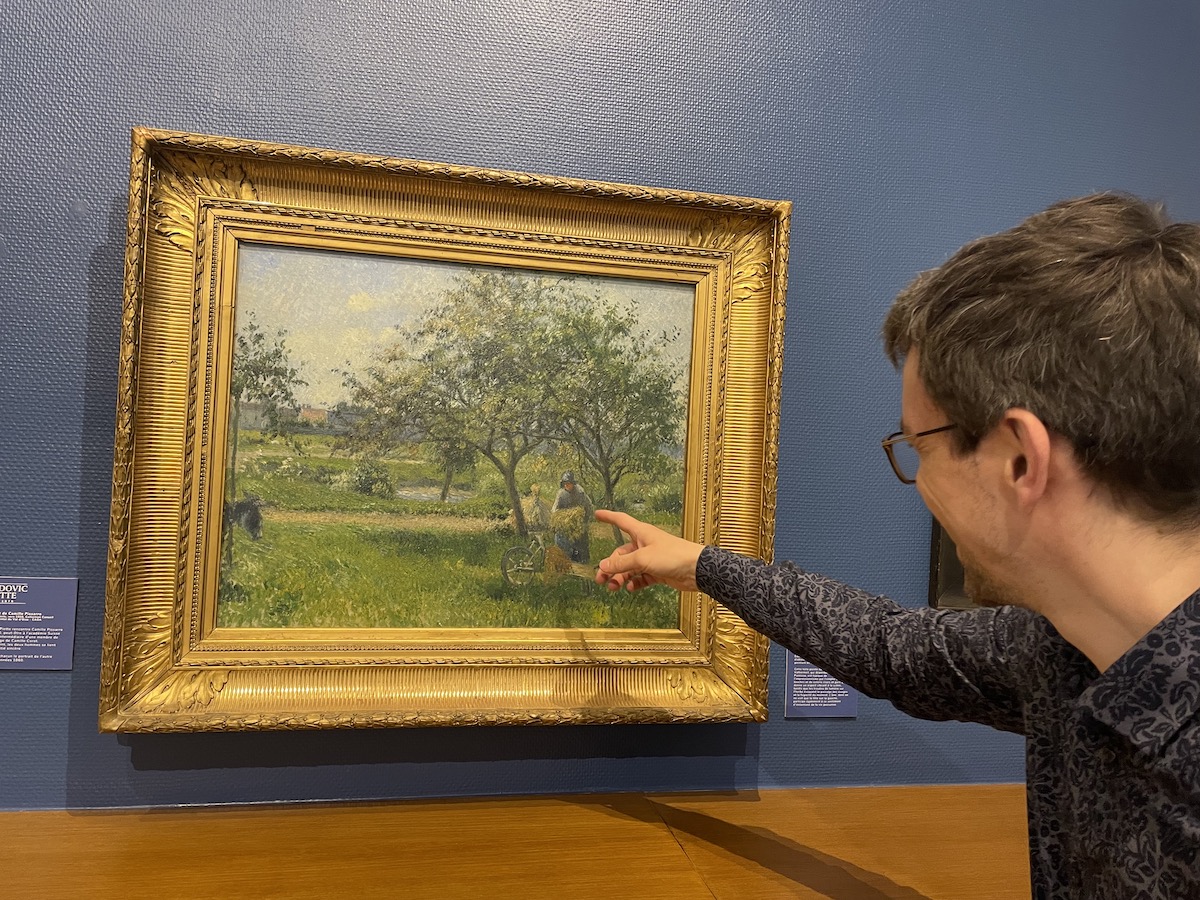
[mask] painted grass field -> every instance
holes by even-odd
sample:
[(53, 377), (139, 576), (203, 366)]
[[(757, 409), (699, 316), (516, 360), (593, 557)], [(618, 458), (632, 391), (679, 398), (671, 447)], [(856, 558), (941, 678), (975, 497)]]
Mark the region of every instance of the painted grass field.
[[(440, 479), (420, 460), (378, 462), (370, 474), (390, 489), (362, 492), (363, 463), (333, 454), (331, 437), (306, 437), (298, 455), (293, 447), (247, 435), (241, 442), (237, 490), (262, 498), (262, 533), (256, 541), (241, 527), (234, 529), (232, 563), (223, 566), (217, 623), (222, 627), (428, 627), (677, 628), (678, 600), (676, 592), (658, 586), (635, 594), (608, 592), (579, 577), (545, 572), (526, 585), (512, 586), (502, 576), (500, 562), (506, 548), (528, 544), (505, 521), (503, 506), (475, 491), (478, 473), (470, 473), (454, 484), (456, 503), (439, 503)], [(593, 564), (611, 551), (616, 542), (609, 528), (594, 522), (590, 533)], [(679, 525), (668, 516), (658, 524), (676, 531)]]

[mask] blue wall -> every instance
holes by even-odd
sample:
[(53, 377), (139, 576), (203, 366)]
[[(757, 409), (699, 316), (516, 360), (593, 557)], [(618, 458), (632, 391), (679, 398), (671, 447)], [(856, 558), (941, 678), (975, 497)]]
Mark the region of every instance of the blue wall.
[(921, 723), (865, 699), (854, 721), (783, 721), (781, 653), (773, 657), (771, 722), (762, 726), (516, 728), (338, 733), (100, 736), (96, 717), (130, 127), (135, 124), (564, 175), (794, 200), (777, 554), (917, 604), (924, 598), (929, 523), (915, 494), (894, 480), (876, 443), (898, 418), (898, 380), (879, 352), (878, 326), (892, 295), (915, 271), (935, 264), (970, 237), (999, 229), (1061, 197), (1114, 187), (1165, 200), (1179, 216), (1200, 219), (1198, 7), (1189, 2), (878, 3), (865, 0), (522, 2), (354, 0), (5, 0), (0, 7), (0, 473), (0, 575), (79, 576), (80, 602), (74, 671), (62, 673), (0, 672), (0, 807), (61, 807), (538, 792), (699, 789), (1021, 780), (1021, 742), (976, 726)]

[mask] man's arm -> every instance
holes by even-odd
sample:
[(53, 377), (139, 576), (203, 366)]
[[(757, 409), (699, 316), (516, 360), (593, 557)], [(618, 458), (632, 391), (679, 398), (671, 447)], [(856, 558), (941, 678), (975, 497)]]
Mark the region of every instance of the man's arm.
[(625, 516), (600, 510), (596, 517), (624, 529), (631, 539), (600, 564), (597, 580), (614, 588), (636, 589), (651, 583), (665, 583), (682, 590), (702, 590), (743, 617), (752, 627), (870, 696), (887, 699), (907, 714), (929, 719), (975, 721), (1018, 734), (1024, 731), (1025, 682), (1032, 664), (1025, 654), (1034, 614), (1010, 607), (967, 611), (909, 609), (788, 564), (770, 565), (713, 547), (704, 548)]
[(900, 710), (921, 719), (974, 721), (1005, 731), (1024, 733), (1025, 684), (1031, 663), (1024, 651), (1033, 614), (1013, 607), (971, 610), (910, 609), (819, 575), (809, 573), (789, 563), (770, 565), (709, 546), (698, 558), (697, 587), (734, 611), (755, 629), (867, 695), (888, 700)]

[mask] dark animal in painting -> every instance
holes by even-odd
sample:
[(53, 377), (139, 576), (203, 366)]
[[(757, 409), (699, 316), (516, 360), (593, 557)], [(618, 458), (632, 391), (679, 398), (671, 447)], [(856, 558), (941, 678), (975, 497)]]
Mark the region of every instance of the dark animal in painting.
[(226, 502), (224, 514), (224, 525), (227, 530), (236, 525), (241, 527), (250, 535), (251, 539), (256, 541), (260, 539), (262, 535), (263, 518), (261, 510), (265, 505), (264, 501), (256, 495), (250, 494), (235, 502)]

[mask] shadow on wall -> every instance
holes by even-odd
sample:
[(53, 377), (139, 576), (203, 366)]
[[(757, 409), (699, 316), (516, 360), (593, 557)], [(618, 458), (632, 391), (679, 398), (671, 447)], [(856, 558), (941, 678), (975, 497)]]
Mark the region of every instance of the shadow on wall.
[[(177, 734), (173, 735), (133, 734), (119, 736), (118, 741), (130, 749), (134, 769), (166, 771), (226, 768), (260, 768), (408, 763), (428, 764), (598, 758), (617, 759), (680, 757), (742, 757), (755, 752), (746, 725), (628, 725), (624, 726), (510, 726), (445, 728)], [(506, 793), (505, 785), (497, 785), (496, 793)]]
[(113, 460), (113, 440), (123, 293), (123, 267), (127, 211), (126, 197), (111, 199), (105, 217), (106, 230), (90, 254), (87, 267), (87, 315), (84, 358), (79, 364), (83, 370), (77, 573), (79, 586), (67, 743), (67, 805), (76, 786), (90, 782), (106, 755), (98, 730), (99, 680)]

